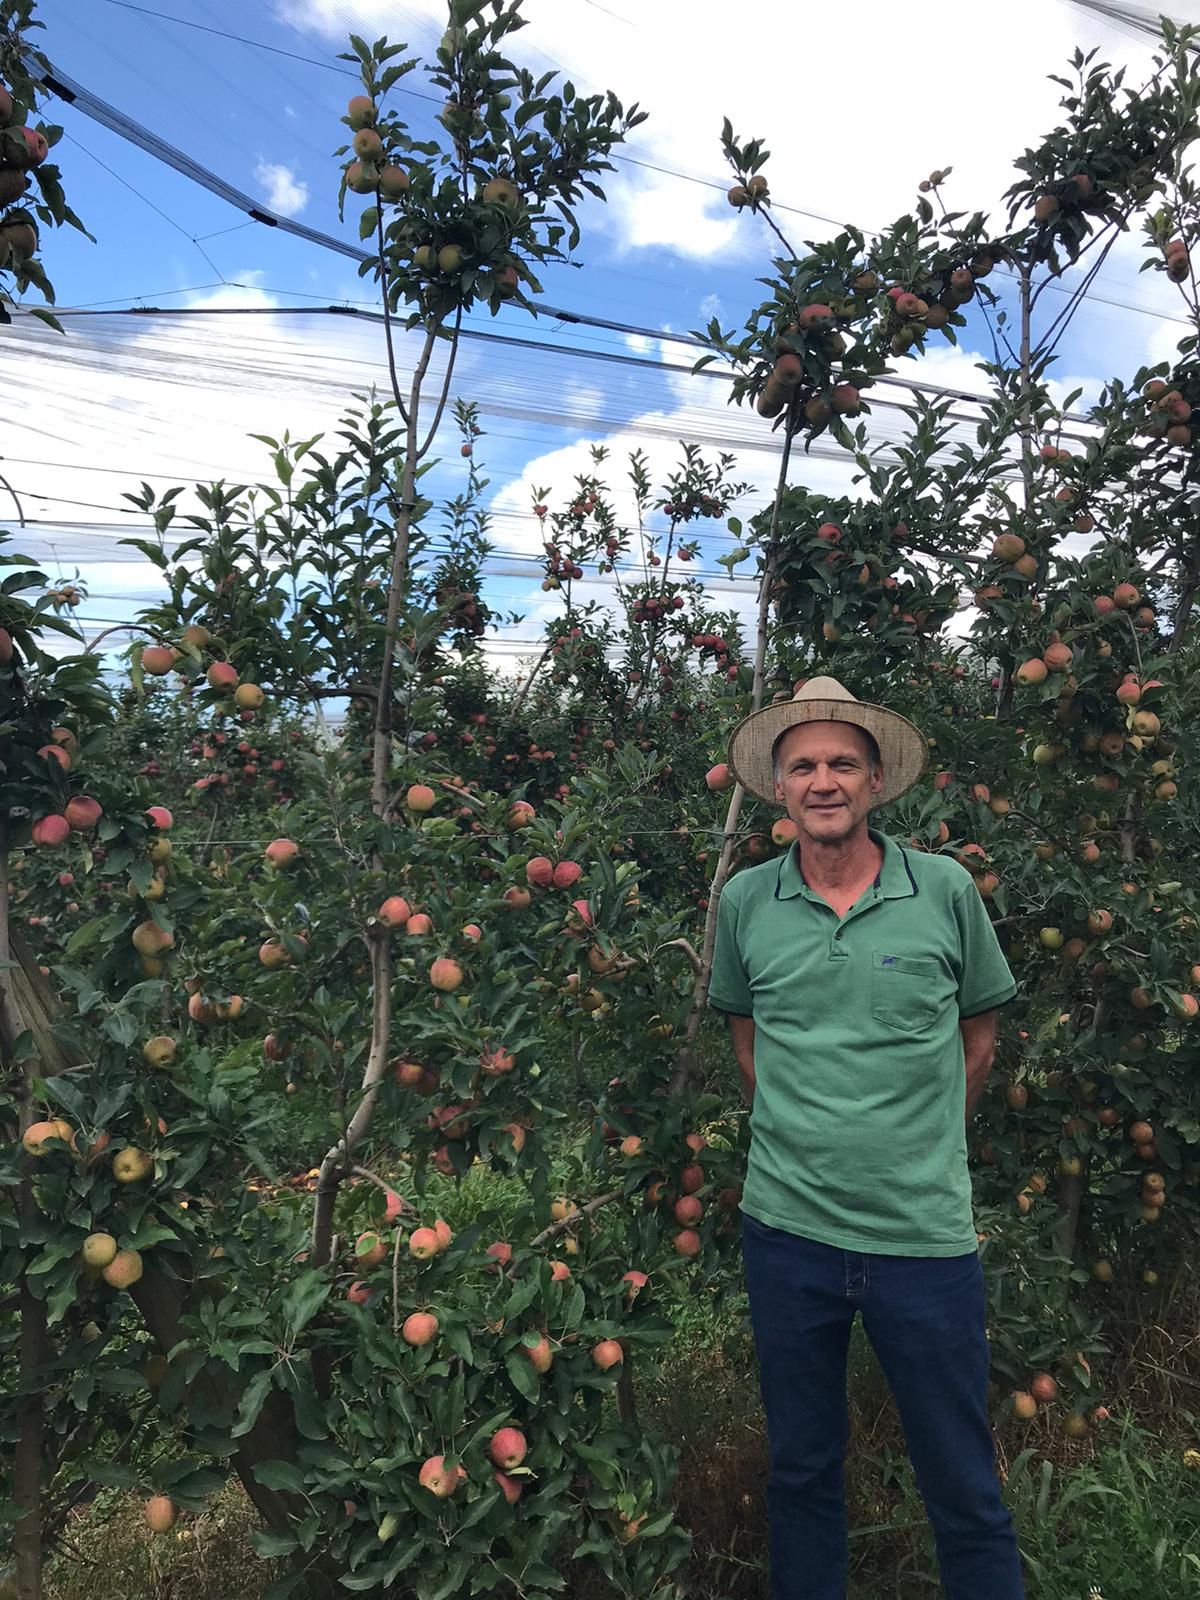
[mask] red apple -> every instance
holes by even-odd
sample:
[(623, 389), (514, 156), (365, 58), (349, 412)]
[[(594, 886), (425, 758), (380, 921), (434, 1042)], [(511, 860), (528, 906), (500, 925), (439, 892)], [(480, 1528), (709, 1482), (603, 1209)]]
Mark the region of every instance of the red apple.
[(91, 831), (97, 824), (103, 813), (102, 808), (96, 800), (85, 795), (78, 795), (71, 798), (64, 809), (64, 816), (71, 830), (77, 832)]
[(32, 827), (32, 839), (34, 844), (40, 847), (57, 847), (65, 843), (71, 832), (71, 825), (66, 815), (52, 813), (36, 819)]
[(545, 1334), (543, 1334), (535, 1345), (523, 1347), (528, 1358), (536, 1371), (543, 1374), (549, 1370), (553, 1363), (554, 1352)]
[(621, 1346), (616, 1340), (606, 1339), (598, 1342), (592, 1350), (592, 1362), (602, 1371), (606, 1371), (623, 1361), (624, 1356)]
[(461, 1465), (450, 1468), (445, 1467), (445, 1456), (437, 1455), (426, 1459), (419, 1472), (419, 1483), (439, 1498), (446, 1498), (454, 1494), (461, 1484), (467, 1481), (467, 1473)]
[(492, 1437), (488, 1446), (488, 1453), (494, 1465), (502, 1470), (507, 1471), (521, 1464), (528, 1452), (528, 1443), (524, 1434), (518, 1428), (507, 1426), (499, 1429)]
[(437, 1333), (439, 1325), (436, 1316), (427, 1312), (414, 1312), (405, 1319), (401, 1329), (401, 1336), (405, 1342), (414, 1347), (420, 1347), (429, 1344)]
[(377, 913), (377, 919), (386, 926), (394, 928), (402, 928), (410, 921), (411, 912), (407, 900), (401, 895), (391, 895), (382, 902)]
[(568, 920), (572, 922), (576, 919), (585, 928), (590, 928), (593, 924), (593, 915), (588, 900), (579, 899), (572, 902), (570, 914)]
[(355, 1257), (357, 1265), (365, 1271), (379, 1266), (388, 1258), (389, 1250), (386, 1242), (377, 1232), (369, 1231), (358, 1236), (355, 1247)]
[(230, 664), (226, 662), (215, 662), (207, 669), (206, 680), (211, 688), (218, 690), (223, 690), (235, 688), (239, 680), (236, 669)]
[(462, 985), (464, 974), (459, 962), (446, 958), (439, 958), (432, 963), (429, 972), (429, 980), (432, 986), (439, 991), (448, 993), (456, 991)]
[(143, 648), (141, 652), (141, 665), (144, 672), (153, 676), (163, 676), (169, 673), (179, 654), (170, 646), (151, 645)]

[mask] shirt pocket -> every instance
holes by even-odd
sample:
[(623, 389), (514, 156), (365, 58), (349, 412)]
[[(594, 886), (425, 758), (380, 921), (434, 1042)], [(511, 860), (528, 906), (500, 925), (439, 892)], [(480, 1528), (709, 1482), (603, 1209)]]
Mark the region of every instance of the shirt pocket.
[(935, 1023), (940, 1007), (940, 995), (943, 988), (941, 966), (936, 958), (899, 955), (884, 951), (873, 951), (872, 956), (871, 989), (871, 1008), (873, 1019), (899, 1032), (921, 1032)]

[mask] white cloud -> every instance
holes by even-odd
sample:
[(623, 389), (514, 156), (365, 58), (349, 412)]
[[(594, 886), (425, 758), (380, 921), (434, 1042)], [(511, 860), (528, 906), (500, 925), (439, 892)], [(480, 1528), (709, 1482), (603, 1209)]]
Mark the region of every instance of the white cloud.
[(259, 160), (255, 168), (254, 177), (264, 195), (268, 207), (281, 216), (290, 217), (298, 216), (308, 203), (309, 193), (307, 184), (296, 176), (287, 165)]
[(708, 203), (692, 185), (656, 175), (630, 177), (623, 174), (609, 179), (608, 190), (610, 209), (619, 226), (614, 243), (626, 250), (647, 249), (665, 245), (677, 253), (702, 260), (727, 255), (734, 249), (739, 227), (738, 218), (710, 216)]
[[(640, 8), (634, 25), (585, 0), (526, 0), (527, 29), (514, 38), (512, 49), (539, 71), (556, 66), (586, 92), (611, 88), (627, 104), (636, 100), (648, 114), (605, 181), (610, 206), (596, 211), (593, 223), (619, 251), (764, 265), (778, 243), (758, 217), (730, 212), (723, 190), (728, 181), (719, 144), (721, 119), (728, 115), (741, 139), (760, 138), (772, 152), (767, 170), (778, 224), (799, 249), (806, 238), (825, 238), (845, 222), (876, 229), (912, 209), (916, 184), (934, 166), (954, 166), (944, 194), (951, 209), (989, 211), (1002, 228), (1001, 196), (1014, 179), (1013, 159), (1060, 121), (1060, 88), (1047, 75), (1063, 71), (1073, 49), (1099, 45), (1105, 58), (1128, 65), (1131, 85), (1143, 80), (1153, 48), (1078, 7), (1039, 0), (1010, 0), (1001, 30), (986, 7), (959, 6), (952, 21), (954, 71), (945, 70), (950, 35), (898, 24), (894, 0), (861, 0), (854, 10), (853, 35), (867, 43), (855, 53), (852, 83), (833, 64), (845, 59), (848, 25), (837, 7), (804, 7), (802, 24), (785, 18), (777, 0), (740, 0), (734, 30), (725, 0), (660, 0)], [(351, 29), (372, 38), (382, 31), (426, 49), (445, 25), (446, 0), (274, 0), (278, 16), (328, 42), (342, 41)], [(1106, 265), (1096, 289), (1120, 272), (1143, 304), (1147, 282), (1118, 250)], [(1100, 347), (1120, 310), (1091, 309), (1079, 324)], [(787, 29), (794, 29), (809, 70), (798, 98), (795, 48), (781, 48)], [(980, 92), (983, 82), (1003, 98), (1003, 118)], [(1135, 330), (1142, 343), (1153, 324), (1136, 317)], [(653, 171), (656, 166), (703, 180), (699, 183)], [(623, 153), (648, 166), (622, 163)]]
[(279, 300), (261, 286), (264, 273), (261, 269), (247, 269), (234, 274), (227, 283), (215, 289), (186, 297), (183, 301), (184, 307), (190, 309), (218, 309), (234, 307), (274, 308), (281, 304)]
[(1047, 378), (1047, 389), (1054, 404), (1061, 409), (1065, 406), (1065, 402), (1078, 391), (1082, 391), (1074, 401), (1070, 409), (1075, 414), (1085, 413), (1099, 400), (1104, 384), (1103, 380), (1093, 376), (1076, 375)]
[[(905, 356), (894, 361), (891, 367), (898, 378), (912, 379), (914, 383), (958, 390), (973, 394), (986, 395), (990, 390), (990, 381), (978, 364), (988, 359), (984, 354), (953, 345), (938, 339), (930, 338), (925, 353), (919, 357)], [(874, 393), (887, 393), (885, 389)]]
[[(526, 518), (535, 487), (550, 489), (548, 505), (559, 506), (574, 492), (576, 477), (593, 473), (609, 486), (615, 517), (626, 527), (636, 526), (636, 506), (628, 479), (628, 459), (632, 451), (641, 449), (655, 491), (681, 463), (681, 443), (695, 435), (696, 398), (693, 392), (689, 404), (675, 411), (642, 412), (603, 438), (609, 459), (598, 469), (591, 458), (591, 439), (582, 437), (527, 461), (519, 477), (506, 482), (493, 497), (492, 511), (526, 516), (517, 533), (506, 533), (505, 547), (541, 555), (543, 538), (540, 528)], [(729, 479), (751, 483), (752, 490), (730, 510), (744, 522), (769, 502), (779, 461), (765, 432), (761, 449), (727, 451), (733, 458)], [(859, 495), (862, 490), (850, 483), (855, 468), (849, 458), (833, 459), (805, 455), (797, 449), (791, 457), (790, 480), (821, 493)], [(709, 544), (703, 563), (709, 567), (716, 556), (733, 548), (733, 538), (716, 522), (702, 522), (693, 529)], [(703, 452), (712, 461), (719, 451), (710, 445)], [(729, 605), (729, 598), (719, 598), (714, 603)]]
[[(1034, 0), (1010, 0), (1004, 29), (997, 32), (984, 9), (960, 7), (953, 24), (956, 71), (947, 74), (941, 50), (931, 48), (927, 29), (898, 27), (893, 0), (864, 0), (855, 9), (855, 31), (872, 44), (856, 53), (852, 90), (842, 71), (809, 71), (798, 103), (793, 50), (769, 48), (783, 27), (778, 0), (740, 0), (735, 37), (754, 58), (754, 73), (743, 71), (729, 49), (729, 11), (723, 0), (665, 0), (641, 10), (634, 35), (601, 11), (569, 0), (529, 0), (530, 35), (576, 79), (591, 89), (611, 87), (625, 102), (637, 100), (651, 115), (633, 136), (629, 153), (665, 167), (724, 183), (728, 180), (719, 144), (721, 118), (728, 115), (740, 139), (760, 138), (773, 154), (766, 170), (781, 227), (795, 241), (829, 232), (828, 224), (781, 209), (788, 205), (870, 229), (911, 208), (916, 184), (935, 165), (955, 166), (947, 189), (952, 206), (993, 208), (1013, 177), (1011, 159), (1057, 120), (1058, 89), (1044, 75), (1060, 68), (1081, 32), (1073, 9)], [(776, 243), (756, 218), (731, 212), (723, 192), (627, 166), (609, 188), (619, 242), (631, 248), (667, 246), (689, 256), (764, 254)], [(802, 35), (805, 60), (834, 63), (845, 55), (847, 22), (837, 8), (804, 8)], [(1004, 86), (1003, 136), (979, 97), (980, 78)]]
[(275, 10), (280, 19), (303, 31), (313, 32), (344, 41), (351, 30), (372, 40), (379, 31), (386, 31), (393, 40), (404, 38), (407, 24), (397, 16), (398, 10), (419, 16), (431, 24), (444, 26), (448, 11), (446, 0), (410, 0), (402, 7), (397, 7), (394, 0), (275, 0)]

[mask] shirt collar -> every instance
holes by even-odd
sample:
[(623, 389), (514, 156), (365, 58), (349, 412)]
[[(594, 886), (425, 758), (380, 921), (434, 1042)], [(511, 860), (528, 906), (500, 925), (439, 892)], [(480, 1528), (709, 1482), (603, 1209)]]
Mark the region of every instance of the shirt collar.
[[(892, 839), (874, 829), (868, 829), (869, 837), (883, 850), (883, 860), (874, 886), (882, 898), (889, 899), (915, 896), (919, 891), (908, 861), (907, 852)], [(800, 866), (798, 841), (792, 845), (780, 862), (775, 898), (783, 900), (801, 895), (814, 900), (821, 899), (806, 885)]]

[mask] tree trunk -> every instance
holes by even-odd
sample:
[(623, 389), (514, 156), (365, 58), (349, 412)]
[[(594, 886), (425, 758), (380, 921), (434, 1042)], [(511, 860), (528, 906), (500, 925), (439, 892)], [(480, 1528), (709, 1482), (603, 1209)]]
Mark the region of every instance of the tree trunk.
[(505, 726), (510, 727), (515, 725), (539, 671), (548, 659), (553, 647), (552, 640), (545, 647), (518, 692), (509, 710)]
[(636, 1428), (638, 1424), (635, 1390), (632, 1352), (627, 1352), (624, 1357), (616, 1391), (618, 1418), (622, 1425)]
[[(1019, 378), (1021, 405), (1018, 432), (1022, 447), (1021, 463), (1024, 506), (1027, 514), (1034, 499), (1033, 428), (1031, 405), (1032, 373), (1032, 312), (1031, 269), (1027, 263), (1022, 263), (1019, 279), (1021, 319), (1020, 369)], [(1010, 721), (1013, 713), (1014, 679), (1016, 660), (1013, 644), (1009, 643), (1003, 648), (998, 662), (1000, 682), (997, 694), (997, 721)]]
[(1051, 1239), (1056, 1252), (1067, 1259), (1074, 1259), (1082, 1199), (1086, 1188), (1087, 1178), (1085, 1174), (1060, 1177), (1057, 1193), (1057, 1202), (1059, 1213), (1051, 1230)]
[[(267, 1525), (278, 1532), (288, 1532), (306, 1513), (304, 1497), (264, 1487), (255, 1476), (256, 1465), (273, 1460), (295, 1461), (298, 1439), (290, 1396), (279, 1389), (271, 1389), (250, 1431), (241, 1438), (229, 1461), (246, 1494)], [(164, 1356), (185, 1336), (180, 1322), (187, 1310), (187, 1286), (148, 1267), (140, 1280), (129, 1292), (151, 1336)], [(204, 1372), (189, 1386), (188, 1399), (218, 1413), (236, 1408), (239, 1396), (236, 1380), (222, 1380)], [(304, 1571), (305, 1594), (313, 1599), (342, 1592), (338, 1582), (339, 1572), (327, 1558), (298, 1554), (295, 1562)]]
[[(411, 527), (415, 506), (421, 388), (436, 341), (436, 327), (429, 328), (412, 380), (406, 416), (406, 451), (402, 496), (389, 579), (389, 595), (374, 729), (371, 802), (375, 816), (385, 820), (389, 802), (393, 721), (393, 666), (400, 615), (407, 589)], [(371, 1039), (358, 1103), (342, 1137), (326, 1154), (321, 1165), (314, 1210), (310, 1264), (317, 1269), (328, 1264), (332, 1255), (334, 1209), (340, 1185), (350, 1165), (353, 1150), (367, 1134), (390, 1053), (391, 995), (393, 968), (391, 945), (385, 929), (376, 929), (370, 937), (370, 960), (372, 976), (372, 1018)]]
[[(290, 1401), (284, 1392), (273, 1388), (252, 1428), (240, 1441), (230, 1460), (253, 1504), (271, 1527), (286, 1531), (292, 1518), (304, 1514), (302, 1498), (267, 1488), (257, 1482), (253, 1473), (255, 1465), (267, 1460), (296, 1458), (297, 1436)], [(168, 1278), (147, 1264), (142, 1279), (128, 1290), (150, 1334), (165, 1356), (185, 1337), (180, 1322), (187, 1309), (187, 1287), (176, 1278)], [(191, 1384), (188, 1397), (218, 1411), (237, 1404), (236, 1386), (203, 1373)]]
[[(725, 820), (722, 849), (710, 887), (700, 959), (690, 1007), (669, 1088), (672, 1099), (684, 1093), (696, 1070), (696, 1042), (706, 1009), (711, 980), (720, 898), (731, 871), (738, 834), (738, 824), (745, 791), (740, 783), (734, 786)], [(776, 560), (778, 529), (796, 420), (794, 400), (785, 423), (785, 436), (769, 532), (766, 543), (758, 599), (754, 672), (750, 710), (760, 709), (764, 687), (770, 601)]]
[[(45, 1305), (32, 1294), (27, 1274), (22, 1270), (18, 1286), (19, 1306), (17, 1438), (13, 1458), (13, 1494), (16, 1516), (13, 1544), (15, 1557), (18, 1600), (42, 1600), (41, 1496), (42, 1492), (44, 1416), (40, 1370), (44, 1361), (46, 1326)], [(17, 991), (15, 974), (22, 969), (8, 967), (14, 956), (10, 948), (8, 886), (9, 868), (6, 821), (0, 816), (0, 1058), (7, 1069), (14, 1065), (18, 1042), (33, 1032)], [(24, 1047), (15, 1082), (17, 1102), (17, 1137), (22, 1135), (35, 1119), (33, 1079), (39, 1064), (35, 1055)], [(22, 1156), (17, 1205), (23, 1235), (31, 1232), (37, 1220), (37, 1206), (32, 1183), (32, 1158)]]

